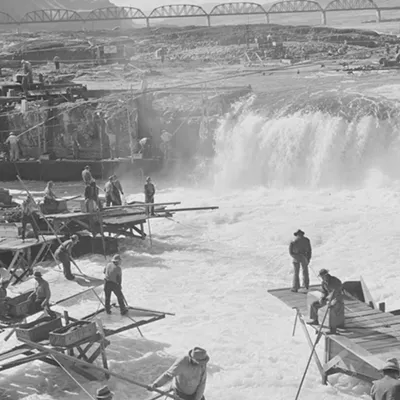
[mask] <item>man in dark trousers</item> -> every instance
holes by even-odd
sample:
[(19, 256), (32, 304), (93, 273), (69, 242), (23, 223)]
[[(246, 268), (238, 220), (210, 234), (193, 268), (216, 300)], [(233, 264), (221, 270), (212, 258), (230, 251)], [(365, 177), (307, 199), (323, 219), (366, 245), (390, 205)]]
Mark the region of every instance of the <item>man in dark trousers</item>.
[(71, 256), (73, 246), (74, 246), (78, 243), (79, 239), (77, 235), (72, 235), (71, 238), (60, 245), (55, 252), (54, 255), (57, 261), (62, 262), (63, 266), (64, 275), (67, 280), (74, 280), (75, 278), (71, 271), (71, 262), (72, 254)]
[(105, 267), (104, 272), (104, 281), (105, 303), (105, 307), (107, 314), (111, 314), (111, 305), (110, 303), (111, 293), (114, 293), (117, 298), (119, 304), (121, 315), (125, 315), (128, 311), (125, 304), (125, 300), (122, 291), (122, 279), (121, 258), (119, 254), (115, 254), (110, 263)]
[(330, 307), (334, 308), (334, 309), (339, 311), (344, 306), (343, 297), (342, 286), (342, 282), (337, 278), (329, 274), (328, 270), (324, 269), (321, 269), (318, 276), (322, 279), (322, 295), (320, 300), (313, 302), (310, 308), (310, 320), (307, 324), (314, 325), (318, 325), (318, 310), (326, 305), (330, 303)]
[(36, 271), (34, 274), (34, 278), (36, 282), (35, 291), (27, 298), (31, 301), (30, 308), (30, 313), (35, 313), (42, 310), (46, 311), (47, 315), (55, 317), (55, 312), (50, 310), (50, 301), (51, 293), (50, 289), (49, 284), (45, 279), (44, 280), (40, 271)]
[(388, 359), (385, 365), (382, 370), (384, 376), (380, 380), (374, 381), (370, 393), (372, 400), (400, 400), (400, 383), (399, 379), (400, 375), (400, 370), (398, 362), (396, 358), (391, 358), (393, 359)]
[[(153, 183), (151, 182), (151, 178), (147, 176), (146, 180), (146, 184), (144, 186), (145, 199), (145, 203), (154, 203), (155, 188)], [(155, 215), (154, 214), (154, 206), (147, 206), (146, 209), (147, 214)]]
[(37, 212), (38, 209), (36, 204), (32, 197), (29, 194), (22, 204), (22, 232), (21, 236), (23, 241), (25, 241), (26, 227), (29, 222), (32, 227), (36, 240), (39, 241), (38, 219)]
[(289, 249), (289, 253), (292, 258), (292, 261), (294, 269), (294, 273), (292, 287), (292, 292), (297, 292), (300, 287), (299, 276), (300, 267), (301, 265), (303, 277), (303, 285), (307, 291), (309, 287), (309, 273), (308, 266), (311, 259), (312, 254), (312, 250), (310, 240), (306, 237), (304, 232), (300, 229), (294, 233), (295, 238), (290, 244)]

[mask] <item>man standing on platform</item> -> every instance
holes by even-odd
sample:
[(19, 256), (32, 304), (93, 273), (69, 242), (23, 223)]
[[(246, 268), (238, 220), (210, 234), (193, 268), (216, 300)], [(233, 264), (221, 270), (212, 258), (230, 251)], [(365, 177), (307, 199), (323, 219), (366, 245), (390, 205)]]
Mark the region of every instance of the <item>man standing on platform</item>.
[(9, 147), (10, 161), (18, 161), (19, 159), (19, 141), (18, 137), (13, 133), (15, 132), (11, 132), (5, 142), (5, 144), (9, 144)]
[(63, 267), (64, 275), (67, 280), (74, 280), (75, 278), (71, 272), (71, 268), (72, 248), (78, 243), (79, 239), (77, 235), (72, 235), (70, 239), (61, 244), (57, 249), (54, 254), (56, 260), (62, 263)]
[(400, 383), (399, 379), (400, 375), (400, 370), (398, 362), (396, 358), (392, 358), (387, 360), (386, 364), (382, 370), (384, 376), (380, 380), (374, 381), (370, 393), (372, 400), (400, 400)]
[(53, 316), (56, 314), (50, 310), (50, 301), (51, 293), (50, 289), (49, 284), (46, 280), (44, 280), (40, 271), (36, 271), (34, 274), (34, 278), (36, 281), (36, 285), (35, 290), (28, 298), (32, 303), (30, 307), (30, 313), (35, 313), (39, 311), (44, 310), (49, 316)]
[(36, 211), (37, 211), (37, 206), (35, 202), (31, 196), (27, 194), (27, 198), (23, 201), (22, 206), (22, 234), (21, 234), (23, 243), (25, 241), (26, 227), (29, 222), (32, 227), (36, 240), (39, 241), (38, 218)]
[(58, 71), (60, 68), (60, 58), (56, 55), (53, 59), (53, 63), (54, 61), (56, 71)]
[(303, 277), (303, 285), (307, 291), (309, 287), (309, 273), (308, 266), (311, 259), (312, 254), (312, 250), (310, 240), (306, 237), (304, 232), (300, 229), (294, 233), (295, 238), (290, 244), (289, 249), (289, 253), (292, 258), (292, 261), (294, 269), (294, 273), (292, 287), (291, 292), (297, 292), (300, 287), (299, 277), (300, 267), (301, 265)]
[(105, 303), (105, 307), (107, 314), (111, 314), (111, 305), (110, 303), (111, 293), (114, 293), (117, 298), (119, 304), (120, 310), (121, 315), (125, 315), (128, 311), (127, 307), (126, 309), (125, 299), (122, 292), (122, 279), (121, 258), (119, 254), (115, 254), (112, 259), (112, 262), (107, 265), (104, 270), (104, 281)]
[(82, 178), (86, 186), (90, 185), (90, 183), (94, 180), (92, 176), (90, 166), (85, 166), (84, 170), (82, 172)]
[(319, 325), (318, 316), (318, 310), (326, 305), (330, 303), (330, 307), (338, 311), (344, 306), (342, 288), (342, 282), (337, 278), (329, 274), (328, 270), (324, 269), (321, 269), (318, 276), (322, 279), (322, 292), (323, 294), (320, 300), (313, 302), (310, 308), (310, 320), (307, 324), (314, 325)]
[[(146, 184), (144, 186), (145, 199), (145, 203), (154, 203), (155, 188), (153, 183), (151, 182), (151, 178), (147, 176), (146, 180)], [(147, 214), (155, 215), (154, 214), (154, 206), (146, 206)]]
[(147, 389), (153, 390), (162, 386), (173, 379), (172, 387), (175, 395), (182, 400), (204, 400), (204, 396), (207, 374), (207, 364), (209, 360), (206, 350), (199, 347), (195, 347), (186, 355), (180, 358)]
[(92, 180), (90, 184), (85, 187), (84, 195), (85, 199), (86, 212), (90, 213), (95, 212), (101, 210), (102, 207), (99, 198), (99, 189), (96, 184), (96, 180)]
[(115, 188), (115, 194), (119, 200), (121, 205), (122, 205), (122, 202), (121, 195), (124, 196), (124, 194), (122, 186), (116, 175), (114, 175), (116, 174), (112, 175), (113, 180), (113, 184)]

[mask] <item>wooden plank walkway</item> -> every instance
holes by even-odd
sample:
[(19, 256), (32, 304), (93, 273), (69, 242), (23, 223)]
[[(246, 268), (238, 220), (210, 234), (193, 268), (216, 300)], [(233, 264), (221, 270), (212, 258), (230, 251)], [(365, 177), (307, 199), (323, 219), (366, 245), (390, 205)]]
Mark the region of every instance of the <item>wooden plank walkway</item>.
[[(380, 375), (379, 370), (387, 359), (393, 357), (400, 358), (400, 317), (392, 314), (373, 309), (367, 304), (357, 300), (345, 293), (344, 297), (345, 313), (345, 327), (337, 330), (337, 334), (328, 334), (328, 329), (323, 329), (322, 333), (325, 337), (326, 353), (327, 373), (331, 368), (331, 373), (341, 372), (367, 380), (379, 379)], [(268, 290), (268, 292), (291, 308), (297, 308), (298, 312), (308, 320), (309, 312), (307, 305), (307, 293), (303, 292), (294, 293), (288, 288)], [(309, 292), (322, 289), (318, 284), (310, 287)], [(319, 326), (309, 326), (318, 332)], [(335, 366), (330, 365), (335, 361)], [(341, 367), (336, 366), (341, 363)]]

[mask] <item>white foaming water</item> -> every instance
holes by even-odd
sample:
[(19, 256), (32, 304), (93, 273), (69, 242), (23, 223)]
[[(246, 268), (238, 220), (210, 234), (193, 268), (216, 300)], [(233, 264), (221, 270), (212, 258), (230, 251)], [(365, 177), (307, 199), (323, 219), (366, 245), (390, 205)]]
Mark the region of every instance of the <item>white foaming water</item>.
[[(176, 214), (175, 221), (159, 220), (152, 222), (153, 248), (146, 242), (125, 239), (121, 246), (124, 263), (123, 287), (128, 304), (173, 312), (177, 315), (141, 328), (146, 338), (142, 340), (137, 332), (132, 331), (111, 338), (112, 343), (108, 350), (111, 369), (148, 384), (179, 356), (195, 345), (205, 347), (211, 356), (206, 396), (210, 400), (281, 400), (294, 399), (310, 350), (300, 329), (291, 337), (294, 319), (293, 311), (266, 292), (269, 288), (290, 286), (292, 277), (288, 246), (294, 231), (301, 227), (311, 239), (314, 250), (311, 277), (313, 284), (318, 281), (314, 272), (324, 267), (343, 280), (355, 280), (362, 273), (376, 301), (386, 301), (388, 309), (400, 308), (400, 300), (397, 289), (400, 212), (397, 178), (399, 169), (394, 167), (394, 156), (397, 146), (397, 133), (389, 123), (367, 118), (351, 123), (319, 113), (268, 120), (248, 112), (234, 125), (228, 121), (217, 131), (216, 186), (208, 189), (176, 188), (157, 191), (157, 201), (181, 200), (183, 206), (220, 205), (219, 211)], [(88, 398), (62, 371), (38, 361), (10, 371), (0, 377), (0, 399), (74, 400)], [(300, 398), (309, 400), (368, 399), (368, 385), (342, 375), (330, 377), (331, 386), (322, 387), (317, 369), (312, 362)], [(115, 400), (143, 400), (150, 396), (145, 391), (112, 378), (109, 385), (116, 394)], [(81, 267), (88, 275), (100, 276), (105, 260), (100, 256), (90, 256), (78, 261)], [(82, 311), (96, 300), (87, 295), (68, 304), (71, 316), (73, 307)], [(89, 383), (79, 379), (86, 389), (94, 393), (100, 383)]]
[(250, 113), (240, 117), (237, 124), (232, 128), (229, 120), (223, 122), (216, 134), (216, 144), (217, 156), (215, 162), (216, 182), (219, 186), (239, 188), (244, 186), (259, 185), (274, 187), (285, 187), (289, 186), (302, 187), (361, 187), (368, 176), (370, 169), (380, 170), (394, 180), (400, 178), (400, 171), (398, 167), (398, 156), (400, 149), (398, 130), (399, 121), (395, 120), (380, 121), (371, 115), (351, 123), (342, 117), (333, 117), (322, 112), (306, 113), (299, 112), (293, 115), (270, 118)]

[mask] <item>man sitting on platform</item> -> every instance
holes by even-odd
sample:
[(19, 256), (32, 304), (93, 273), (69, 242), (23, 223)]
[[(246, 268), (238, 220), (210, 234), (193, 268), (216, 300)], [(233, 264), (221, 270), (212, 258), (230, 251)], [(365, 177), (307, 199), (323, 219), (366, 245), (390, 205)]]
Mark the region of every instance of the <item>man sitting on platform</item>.
[(78, 243), (79, 239), (77, 235), (72, 235), (70, 239), (61, 244), (54, 253), (55, 259), (63, 264), (64, 277), (68, 280), (74, 280), (75, 278), (71, 271), (71, 260), (72, 256), (71, 254), (73, 246), (74, 246)]
[(321, 269), (318, 276), (322, 279), (322, 292), (323, 294), (320, 300), (313, 302), (310, 308), (310, 317), (311, 321), (307, 322), (311, 325), (319, 325), (318, 316), (318, 310), (328, 304), (333, 309), (338, 311), (344, 307), (342, 289), (342, 282), (337, 278), (329, 274), (328, 270), (324, 269)]
[(42, 310), (46, 311), (49, 316), (53, 316), (56, 314), (50, 310), (50, 301), (51, 293), (50, 289), (49, 284), (46, 280), (44, 280), (40, 271), (36, 271), (34, 274), (34, 277), (37, 283), (36, 284), (35, 291), (30, 295), (28, 299), (32, 302), (30, 308), (30, 314), (33, 314)]
[(382, 370), (384, 376), (380, 380), (374, 381), (370, 393), (372, 400), (400, 400), (400, 383), (399, 379), (400, 375), (400, 370), (398, 362), (396, 358), (388, 360)]
[(51, 181), (49, 181), (45, 189), (44, 194), (44, 204), (46, 212), (55, 212), (57, 211), (59, 202), (53, 190), (54, 183)]
[(39, 241), (38, 218), (36, 211), (37, 211), (37, 206), (35, 202), (29, 194), (26, 199), (22, 202), (22, 241), (25, 241), (26, 227), (29, 222), (32, 227), (34, 234), (35, 238)]

